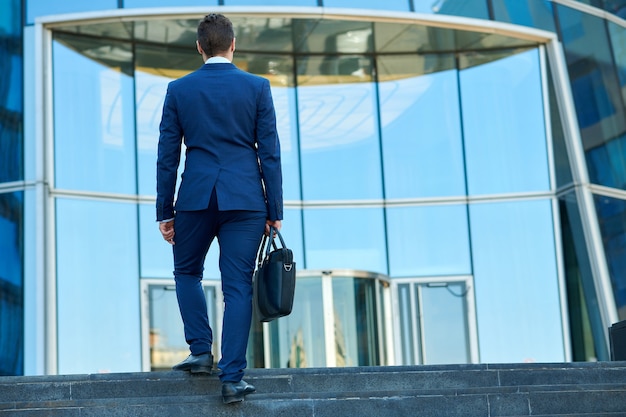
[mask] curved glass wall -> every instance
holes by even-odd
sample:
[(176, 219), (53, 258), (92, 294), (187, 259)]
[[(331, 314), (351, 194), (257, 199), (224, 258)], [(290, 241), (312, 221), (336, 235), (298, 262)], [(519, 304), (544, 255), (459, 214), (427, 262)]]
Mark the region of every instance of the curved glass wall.
[[(253, 346), (251, 363), (259, 364), (261, 353), (266, 366), (348, 366), (409, 363), (532, 361), (561, 361), (566, 358), (557, 257), (549, 150), (552, 131), (545, 119), (550, 102), (544, 102), (547, 79), (542, 65), (543, 53), (536, 43), (493, 33), (456, 30), (403, 23), (233, 16), (239, 44), (234, 63), (241, 68), (270, 78), (282, 144), (286, 204), (284, 237), (294, 250), (300, 270), (362, 270), (419, 283), (406, 288), (419, 309), (404, 305), (402, 315), (416, 338), (396, 352), (384, 344), (389, 337), (382, 321), (384, 279), (322, 274), (298, 278), (297, 303), (302, 309), (264, 329), (275, 349), (263, 352)], [(86, 365), (70, 360), (82, 346), (67, 332), (80, 326), (75, 317), (97, 317), (107, 308), (99, 304), (100, 296), (123, 288), (126, 294), (138, 293), (132, 278), (170, 280), (172, 268), (170, 248), (159, 239), (150, 200), (154, 198), (156, 149), (162, 102), (168, 82), (198, 68), (202, 64), (194, 50), (196, 19), (158, 19), (57, 27), (53, 29), (54, 157), (59, 318), (59, 371), (73, 372)], [(113, 370), (106, 352), (124, 352), (125, 359), (114, 364), (135, 370), (137, 322), (130, 322), (125, 339), (98, 342), (98, 360), (90, 360), (90, 371)], [(112, 252), (97, 249), (106, 232), (86, 219), (123, 222), (128, 235), (112, 249), (126, 254), (122, 262)], [(461, 328), (458, 351), (442, 350), (438, 327)], [(91, 292), (83, 279), (87, 273), (98, 283), (98, 298), (82, 304), (70, 299), (77, 290)], [(207, 257), (205, 278), (219, 279), (216, 246)], [(90, 235), (77, 245), (78, 225)], [(99, 341), (95, 331), (86, 326), (81, 334)], [(115, 259), (115, 280), (106, 264), (107, 258)], [(443, 300), (451, 306), (447, 315), (436, 308)], [(79, 200), (74, 195), (87, 194), (96, 201)], [(452, 294), (471, 294), (471, 302)], [(540, 318), (527, 327), (529, 314)], [(137, 309), (138, 297), (125, 307)], [(90, 273), (89, 265), (103, 265)], [(411, 316), (429, 310), (428, 316)]]

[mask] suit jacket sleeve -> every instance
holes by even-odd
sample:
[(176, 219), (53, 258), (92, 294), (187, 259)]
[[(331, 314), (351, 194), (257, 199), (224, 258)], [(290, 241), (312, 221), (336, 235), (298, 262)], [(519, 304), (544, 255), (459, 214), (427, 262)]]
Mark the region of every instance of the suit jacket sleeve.
[(280, 145), (276, 127), (276, 120), (274, 107), (269, 82), (268, 80), (264, 80), (259, 99), (257, 110), (257, 139), (258, 153), (265, 190), (268, 209), (268, 220), (283, 220), (283, 213), (282, 174), (281, 168), (280, 149)]
[(174, 198), (177, 176), (177, 170), (180, 162), (181, 146), (183, 133), (178, 116), (175, 97), (171, 82), (168, 87), (164, 102), (162, 118), (160, 126), (160, 133), (158, 147), (157, 170), (157, 190), (156, 213), (157, 222), (158, 221), (174, 218)]

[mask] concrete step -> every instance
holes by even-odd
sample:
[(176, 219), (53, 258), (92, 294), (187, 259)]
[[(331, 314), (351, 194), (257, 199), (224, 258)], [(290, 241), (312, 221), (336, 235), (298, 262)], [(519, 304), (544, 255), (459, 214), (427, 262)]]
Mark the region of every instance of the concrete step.
[(626, 416), (626, 362), (601, 362), (597, 363), (465, 365), (290, 369), (250, 369), (245, 379), (257, 387), (257, 393), (249, 395), (242, 404), (222, 405), (218, 376), (196, 376), (180, 372), (167, 372), (18, 377), (0, 377), (0, 416), (78, 416), (119, 417), (126, 416), (175, 417), (198, 416), (313, 416), (317, 417), (368, 416), (585, 416)]

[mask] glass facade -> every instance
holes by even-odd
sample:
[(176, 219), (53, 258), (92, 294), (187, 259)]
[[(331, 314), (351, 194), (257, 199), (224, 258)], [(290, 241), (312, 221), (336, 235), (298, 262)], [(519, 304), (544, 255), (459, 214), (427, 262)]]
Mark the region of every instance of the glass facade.
[(0, 236), (2, 236), (0, 264), (0, 375), (18, 375), (24, 372), (24, 278), (23, 270), (24, 234), (24, 192), (14, 185), (24, 179), (23, 110), (22, 80), (23, 76), (22, 45), (22, 15), (21, 2), (17, 0), (10, 0), (0, 3), (0, 194)]
[[(348, 366), (398, 364), (591, 360), (607, 359), (606, 331), (611, 320), (626, 319), (626, 108), (626, 22), (620, 20), (620, 1), (478, 0), (465, 1), (243, 0), (187, 1), (101, 0), (88, 2), (10, 1), (0, 5), (0, 72), (0, 216), (0, 228), (10, 239), (1, 244), (7, 256), (0, 264), (0, 341), (1, 373), (21, 374), (26, 361), (49, 373), (116, 372), (167, 369), (176, 358), (170, 352), (183, 351), (171, 291), (172, 249), (161, 241), (154, 219), (156, 152), (161, 111), (167, 83), (201, 66), (194, 44), (198, 16), (171, 15), (171, 6), (222, 7), (234, 23), (238, 47), (234, 62), (238, 67), (270, 79), (281, 143), (286, 204), (283, 234), (303, 275), (298, 279), (298, 306), (289, 318), (253, 329), (250, 362), (258, 366)], [(212, 318), (219, 322), (218, 245), (212, 245), (204, 268)], [(24, 357), (23, 327), (48, 328), (48, 356)], [(23, 153), (22, 101), (34, 102), (25, 118), (36, 121), (35, 146)], [(308, 12), (321, 5), (329, 16), (272, 16), (280, 7), (256, 14), (257, 6), (286, 6)], [(45, 35), (40, 49), (26, 48), (32, 56), (22, 57), (22, 31), (37, 24)], [(45, 298), (45, 326), (23, 323), (25, 306)], [(39, 247), (24, 243), (24, 210), (42, 226)], [(24, 254), (40, 266), (33, 294), (23, 292)], [(561, 41), (567, 74), (546, 50), (552, 33)], [(76, 16), (66, 23), (58, 14), (90, 12), (88, 23)], [(385, 279), (369, 280), (341, 272), (359, 270)], [(457, 16), (475, 18), (476, 27), (457, 26)], [(24, 182), (24, 166), (35, 166), (34, 182)], [(394, 326), (385, 326), (390, 305), (399, 316)], [(29, 74), (26, 84), (40, 85), (42, 90), (23, 89), (22, 73)], [(398, 19), (376, 17), (379, 10), (393, 11)], [(25, 208), (24, 192), (34, 191), (32, 205)], [(495, 30), (491, 20), (517, 25)], [(543, 29), (547, 35), (528, 34), (524, 27)], [(570, 87), (567, 95), (560, 89), (565, 75)], [(36, 70), (23, 72), (23, 62), (32, 62)], [(563, 103), (571, 96), (573, 115)], [(428, 24), (429, 15), (438, 15), (437, 24)]]

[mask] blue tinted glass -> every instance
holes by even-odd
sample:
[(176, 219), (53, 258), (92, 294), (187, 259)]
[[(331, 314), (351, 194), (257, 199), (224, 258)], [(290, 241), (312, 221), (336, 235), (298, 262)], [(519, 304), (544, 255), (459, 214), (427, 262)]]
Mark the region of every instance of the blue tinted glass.
[(465, 138), (468, 190), (469, 195), (537, 191), (544, 191), (550, 189), (541, 81), (538, 50), (526, 52), (460, 71), (463, 123)]
[[(384, 82), (379, 85), (385, 178), (385, 192), (387, 198), (402, 198), (465, 195), (465, 179), (456, 71), (446, 71), (438, 73)], [(381, 65), (394, 58), (381, 57)]]
[(18, 181), (24, 179), (23, 168), (23, 136), (22, 131), (23, 99), (23, 70), (21, 20), (21, 2), (16, 0), (4, 0), (0, 6), (0, 73), (0, 182)]
[(553, 13), (551, 1), (547, 0), (529, 0), (525, 1), (515, 0), (492, 0), (494, 12), (494, 16), (496, 20), (534, 27), (551, 31), (555, 31)]
[(219, 0), (124, 0), (123, 2), (124, 8), (154, 7), (163, 6), (214, 6), (219, 4)]
[(624, 134), (626, 130), (626, 111), (620, 86), (620, 80), (612, 63), (613, 59), (606, 20), (570, 8), (557, 5), (563, 43), (578, 121), (585, 149), (590, 149)]
[(595, 196), (595, 203), (599, 221), (605, 253), (613, 286), (613, 290), (617, 309), (620, 314), (620, 320), (626, 319), (626, 218), (626, 200), (622, 200), (604, 196)]
[(56, 206), (58, 329), (58, 369), (60, 374), (139, 371), (141, 367), (140, 344), (138, 243), (137, 238), (137, 208), (134, 204), (81, 200), (58, 199)]
[(35, 18), (48, 15), (52, 15), (101, 10), (114, 9), (118, 9), (118, 0), (92, 0), (88, 1), (80, 0), (67, 0), (61, 1), (39, 0), (25, 0), (26, 6), (27, 24), (34, 24)]
[(559, 362), (564, 360), (564, 347), (559, 294), (554, 229), (550, 200), (530, 201), (470, 205), (470, 225), (474, 272), (477, 319), (480, 324), (478, 336), (481, 362)]
[(136, 122), (138, 183), (139, 195), (156, 195), (156, 164), (159, 133), (159, 126), (161, 119), (163, 103), (168, 84), (172, 79), (167, 77), (138, 70), (135, 72), (136, 104)]
[(595, 183), (610, 187), (618, 188), (626, 190), (626, 134), (622, 137), (615, 139), (595, 148), (591, 149), (586, 152), (590, 180)]
[(298, 144), (298, 130), (296, 112), (296, 92), (295, 88), (273, 86), (271, 91), (276, 113), (277, 124), (277, 128), (280, 140), (281, 152), (281, 159), (283, 179), (283, 195), (286, 200), (301, 200), (300, 185), (300, 174)]
[[(607, 22), (611, 41), (612, 50), (622, 94), (623, 99), (626, 103), (626, 28), (618, 25), (612, 22)], [(626, 9), (626, 2), (625, 7)]]
[(247, 5), (270, 6), (280, 5), (291, 6), (318, 6), (318, 0), (224, 0), (224, 5), (228, 6), (235, 5)]
[(387, 0), (383, 2), (378, 0), (323, 0), (324, 7), (340, 7), (345, 8), (368, 9), (380, 9), (389, 10), (410, 11), (410, 0)]
[(301, 84), (306, 81), (301, 80), (298, 89), (298, 105), (300, 132), (303, 196), (304, 200), (354, 199), (374, 199), (382, 197), (381, 161), (378, 136), (377, 109), (375, 103), (375, 86), (371, 83), (336, 84), (307, 86)]
[[(53, 44), (54, 73), (53, 78), (54, 95), (55, 175), (56, 187), (61, 188), (107, 192), (136, 194), (135, 156), (135, 137), (134, 114), (135, 104), (132, 77), (114, 67), (108, 67), (93, 59), (77, 53), (56, 40)], [(105, 47), (106, 53), (101, 57), (104, 63), (114, 59), (128, 60), (120, 63), (129, 71), (132, 59), (130, 45), (94, 40), (93, 48)], [(66, 37), (65, 42), (72, 43), (74, 39)]]
[(455, 0), (413, 0), (415, 12), (420, 13), (431, 13), (453, 15), (486, 19), (490, 18), (489, 17), (487, 4), (487, 0), (465, 0), (461, 1)]
[(471, 274), (471, 266), (467, 214), (467, 208), (463, 205), (443, 205), (441, 206), (401, 207), (387, 209), (387, 218), (390, 277)]
[(22, 375), (24, 360), (23, 354), (24, 344), (24, 303), (23, 266), (22, 252), (24, 226), (23, 217), (23, 192), (0, 194), (0, 244), (1, 259), (0, 266), (0, 375)]
[(306, 269), (355, 269), (387, 274), (387, 269), (383, 212), (381, 208), (358, 208), (353, 209), (309, 209), (304, 211), (306, 263)]

